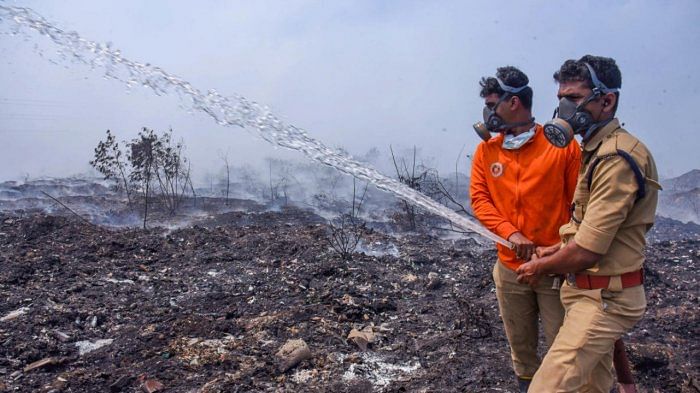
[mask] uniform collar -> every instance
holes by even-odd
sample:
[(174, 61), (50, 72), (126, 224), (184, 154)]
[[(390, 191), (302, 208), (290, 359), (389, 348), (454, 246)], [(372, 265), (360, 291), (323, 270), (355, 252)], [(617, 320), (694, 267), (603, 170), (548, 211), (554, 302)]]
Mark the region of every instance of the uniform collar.
[(583, 143), (583, 150), (589, 152), (594, 151), (602, 143), (603, 139), (617, 129), (621, 127), (620, 126), (619, 119), (615, 118), (612, 120), (601, 129), (596, 132), (589, 140)]

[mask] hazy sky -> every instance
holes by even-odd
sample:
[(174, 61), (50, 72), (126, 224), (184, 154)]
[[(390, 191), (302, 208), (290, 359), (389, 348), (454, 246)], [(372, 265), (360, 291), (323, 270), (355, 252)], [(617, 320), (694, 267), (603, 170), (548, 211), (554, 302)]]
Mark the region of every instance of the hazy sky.
[[(469, 154), (479, 142), (470, 125), (481, 117), (482, 102), (478, 95), (478, 78), (495, 73), (496, 66), (515, 65), (528, 74), (535, 93), (534, 114), (540, 123), (550, 118), (557, 101), (552, 74), (565, 59), (591, 54), (615, 57), (622, 71), (623, 79), (619, 118), (652, 149), (662, 176), (678, 175), (700, 166), (700, 140), (696, 131), (700, 100), (700, 50), (700, 1), (512, 1), (199, 1), (43, 1), (0, 1), (4, 5), (28, 6), (64, 30), (75, 30), (86, 39), (112, 43), (127, 58), (157, 65), (187, 80), (200, 90), (215, 89), (225, 95), (239, 94), (270, 106), (279, 116), (332, 146), (341, 146), (358, 155), (375, 146), (388, 153), (388, 144), (405, 148), (416, 145), (442, 170), (452, 169), (463, 145)], [(64, 175), (87, 171), (94, 146), (109, 128), (121, 139), (132, 139), (142, 126), (162, 130), (171, 127), (186, 143), (194, 168), (200, 174), (219, 169), (218, 152), (228, 150), (235, 163), (258, 163), (271, 154), (302, 158), (300, 154), (279, 152), (241, 129), (220, 127), (202, 113), (189, 113), (175, 97), (159, 97), (143, 87), (128, 92), (119, 82), (102, 79), (103, 72), (80, 65), (54, 64), (39, 55), (36, 45), (50, 59), (55, 48), (44, 38), (33, 34), (29, 40), (5, 34), (0, 35), (0, 180), (23, 176)]]

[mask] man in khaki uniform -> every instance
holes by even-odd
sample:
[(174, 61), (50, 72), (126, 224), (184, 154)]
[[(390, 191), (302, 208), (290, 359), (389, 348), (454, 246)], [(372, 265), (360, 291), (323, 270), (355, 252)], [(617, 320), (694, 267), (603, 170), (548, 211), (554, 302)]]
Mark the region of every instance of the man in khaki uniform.
[(633, 327), (642, 317), (646, 307), (642, 270), (644, 259), (645, 234), (653, 225), (659, 190), (657, 169), (648, 148), (623, 128), (615, 116), (618, 103), (621, 74), (613, 59), (587, 55), (577, 61), (568, 59), (553, 76), (559, 84), (558, 95), (560, 99), (557, 117), (545, 125), (545, 132), (552, 144), (564, 147), (576, 133), (583, 134), (583, 151), (570, 222), (560, 228), (562, 245), (539, 249), (537, 255), (517, 269), (518, 280), (533, 285), (542, 277), (553, 274), (566, 274), (566, 281), (561, 290), (561, 299), (566, 311), (565, 321), (532, 381), (529, 392), (609, 392), (613, 384), (612, 361), (614, 342)]

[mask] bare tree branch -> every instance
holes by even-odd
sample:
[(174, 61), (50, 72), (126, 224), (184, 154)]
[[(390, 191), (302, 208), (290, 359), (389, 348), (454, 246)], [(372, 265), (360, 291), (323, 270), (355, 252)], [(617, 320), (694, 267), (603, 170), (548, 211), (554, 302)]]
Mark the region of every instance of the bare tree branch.
[(58, 199), (43, 191), (41, 191), (42, 193), (66, 209), (77, 217), (91, 226), (96, 228), (100, 228), (98, 226), (80, 215), (72, 209), (60, 201)]

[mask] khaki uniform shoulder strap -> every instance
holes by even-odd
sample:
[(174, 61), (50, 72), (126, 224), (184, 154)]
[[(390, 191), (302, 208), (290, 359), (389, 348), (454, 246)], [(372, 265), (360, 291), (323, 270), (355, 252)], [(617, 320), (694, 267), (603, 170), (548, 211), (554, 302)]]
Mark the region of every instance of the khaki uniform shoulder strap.
[(635, 179), (638, 185), (637, 196), (636, 200), (643, 198), (646, 194), (646, 183), (644, 174), (638, 164), (630, 154), (636, 147), (639, 143), (639, 141), (622, 128), (619, 128), (612, 133), (611, 137), (604, 140), (598, 149), (589, 167), (586, 176), (589, 192), (591, 187), (594, 172), (597, 166), (601, 161), (620, 156), (626, 161), (634, 173)]

